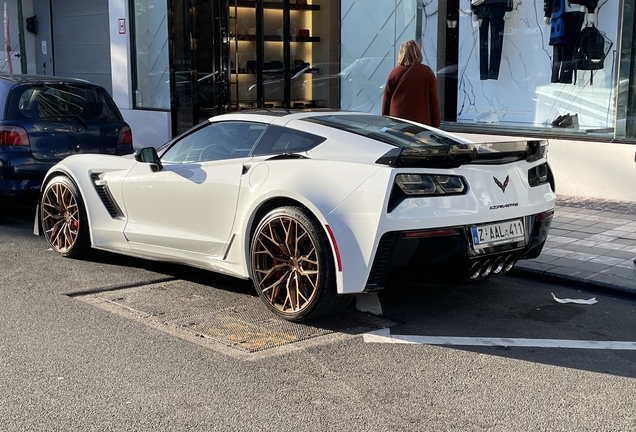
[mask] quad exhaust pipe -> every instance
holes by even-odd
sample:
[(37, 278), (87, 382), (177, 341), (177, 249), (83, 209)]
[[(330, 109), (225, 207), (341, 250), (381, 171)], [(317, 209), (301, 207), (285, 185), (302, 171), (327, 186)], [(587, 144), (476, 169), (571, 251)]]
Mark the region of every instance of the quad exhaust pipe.
[(490, 276), (509, 272), (517, 262), (513, 254), (507, 256), (503, 255), (494, 258), (490, 258), (483, 261), (475, 261), (472, 265), (469, 271), (469, 278), (473, 280), (477, 279), (481, 277), (484, 278)]

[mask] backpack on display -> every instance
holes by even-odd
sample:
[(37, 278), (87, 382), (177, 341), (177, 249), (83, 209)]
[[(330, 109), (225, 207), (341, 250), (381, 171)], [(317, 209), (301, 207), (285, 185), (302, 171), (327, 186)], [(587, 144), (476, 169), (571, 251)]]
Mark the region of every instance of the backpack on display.
[[(582, 28), (576, 43), (572, 59), (572, 68), (575, 72), (575, 78), (574, 83), (576, 83), (576, 70), (587, 70), (591, 71), (603, 69), (606, 56), (606, 42), (606, 37), (593, 25)], [(592, 84), (593, 74), (590, 83)]]

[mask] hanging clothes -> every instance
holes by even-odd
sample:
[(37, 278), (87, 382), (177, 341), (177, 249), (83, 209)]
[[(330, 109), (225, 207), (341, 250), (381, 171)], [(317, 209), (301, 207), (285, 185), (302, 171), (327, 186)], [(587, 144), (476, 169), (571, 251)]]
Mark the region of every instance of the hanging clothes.
[(512, 0), (484, 0), (476, 5), (471, 1), (471, 10), (477, 17), (479, 24), (479, 45), (480, 67), (480, 79), (485, 80), (492, 79), (497, 81), (499, 74), (503, 48), (504, 34), (504, 20), (505, 12), (512, 12)]
[[(553, 50), (551, 82), (569, 84), (573, 83), (573, 76), (572, 59), (576, 43), (584, 22), (585, 17), (585, 13), (581, 11), (581, 4), (577, 3), (573, 0), (544, 0), (544, 12), (545, 16), (550, 18), (550, 36), (549, 45), (553, 46)], [(583, 3), (596, 3), (596, 0), (577, 0)], [(595, 7), (597, 4), (593, 4), (588, 7)]]

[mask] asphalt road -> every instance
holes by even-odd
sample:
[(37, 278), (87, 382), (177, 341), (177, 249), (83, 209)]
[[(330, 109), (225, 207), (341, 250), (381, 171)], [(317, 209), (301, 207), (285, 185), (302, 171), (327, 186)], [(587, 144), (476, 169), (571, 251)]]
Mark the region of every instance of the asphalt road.
[[(491, 430), (636, 431), (636, 349), (609, 349), (608, 341), (636, 342), (636, 301), (506, 276), (472, 285), (422, 285), (403, 280), (378, 295), (383, 316), (360, 329), (334, 330), (322, 336), (251, 354), (165, 325), (146, 314), (102, 299), (110, 293), (149, 293), (148, 284), (187, 283), (189, 299), (205, 299), (217, 309), (257, 301), (250, 284), (188, 268), (99, 253), (87, 260), (64, 259), (50, 250), (44, 238), (32, 236), (30, 220), (11, 219), (0, 228), (0, 431), (426, 431)], [(470, 341), (481, 338), (535, 339), (541, 341), (598, 341), (598, 349), (506, 346), (471, 346)], [(442, 346), (417, 343), (419, 337), (442, 336), (470, 338), (467, 346)], [(413, 336), (414, 343), (383, 343), (367, 336), (385, 327), (391, 335)], [(597, 299), (596, 305), (557, 304), (551, 293), (560, 298)], [(369, 316), (350, 309), (347, 316)]]

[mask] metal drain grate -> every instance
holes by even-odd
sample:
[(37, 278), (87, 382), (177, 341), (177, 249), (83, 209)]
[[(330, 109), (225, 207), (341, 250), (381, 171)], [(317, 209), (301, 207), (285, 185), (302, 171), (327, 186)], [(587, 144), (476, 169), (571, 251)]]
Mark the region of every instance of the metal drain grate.
[(353, 310), (347, 310), (318, 319), (302, 323), (293, 323), (277, 317), (266, 307), (258, 297), (215, 288), (186, 281), (179, 280), (162, 283), (99, 293), (91, 295), (115, 305), (143, 314), (146, 318), (158, 324), (189, 333), (191, 340), (193, 335), (210, 340), (247, 353), (254, 353), (334, 333), (358, 334), (362, 332), (387, 326), (388, 321)]
[(333, 330), (289, 322), (273, 316), (257, 298), (257, 303), (244, 304), (217, 310), (200, 316), (193, 316), (170, 321), (165, 324), (181, 327), (201, 336), (210, 338), (246, 352), (255, 352), (282, 346), (291, 343), (332, 333)]

